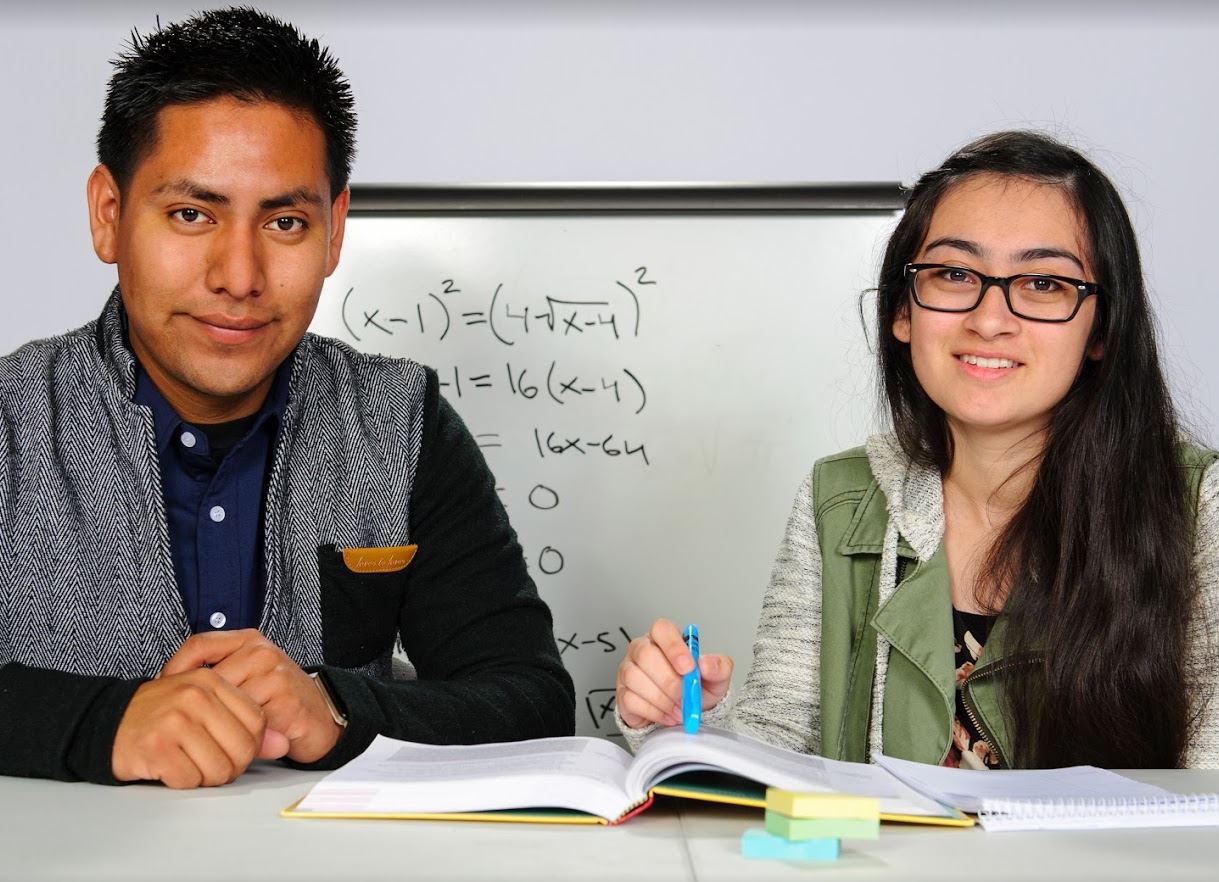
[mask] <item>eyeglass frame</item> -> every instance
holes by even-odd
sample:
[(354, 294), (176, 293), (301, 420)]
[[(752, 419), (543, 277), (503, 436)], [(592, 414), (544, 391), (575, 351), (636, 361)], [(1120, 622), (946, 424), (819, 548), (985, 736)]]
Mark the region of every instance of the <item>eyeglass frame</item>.
[[(1009, 312), (1016, 317), (1031, 321), (1050, 323), (1065, 323), (1073, 320), (1087, 297), (1102, 294), (1102, 289), (1099, 284), (1069, 277), (1043, 273), (1020, 273), (1005, 277), (988, 276), (968, 266), (933, 263), (906, 263), (903, 270), (909, 294), (918, 306), (932, 311), (950, 313), (967, 313), (977, 309), (991, 286), (996, 285), (1000, 288)], [(1077, 297), (1075, 306), (1066, 318), (1048, 318), (1025, 315), (1013, 307), (1010, 294), (1010, 283), (1018, 278), (1045, 278), (1068, 284), (1075, 288)], [(965, 308), (946, 308), (927, 305), (919, 299), (915, 282), (918, 272), (930, 269), (955, 269), (970, 273), (980, 278), (981, 286), (977, 299), (973, 305)]]

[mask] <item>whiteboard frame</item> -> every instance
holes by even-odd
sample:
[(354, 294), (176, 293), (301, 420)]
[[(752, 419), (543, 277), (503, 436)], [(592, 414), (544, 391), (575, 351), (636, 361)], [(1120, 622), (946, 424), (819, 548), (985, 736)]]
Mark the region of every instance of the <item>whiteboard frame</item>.
[(432, 214), (491, 213), (536, 214), (689, 213), (786, 213), (891, 211), (905, 209), (908, 191), (898, 182), (780, 183), (670, 182), (564, 182), (560, 183), (382, 184), (352, 184), (350, 210), (354, 214)]

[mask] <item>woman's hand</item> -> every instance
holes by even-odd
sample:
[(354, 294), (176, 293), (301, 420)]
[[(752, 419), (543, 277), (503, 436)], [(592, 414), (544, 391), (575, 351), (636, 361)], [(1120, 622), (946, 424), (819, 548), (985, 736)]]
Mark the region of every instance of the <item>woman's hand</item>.
[[(629, 728), (640, 728), (653, 723), (672, 726), (681, 724), (682, 677), (693, 669), (693, 658), (677, 627), (667, 619), (657, 619), (645, 635), (631, 641), (618, 670), (616, 686), (616, 706), (623, 720)], [(727, 693), (733, 668), (733, 660), (725, 655), (702, 654), (699, 663), (702, 682), (702, 710), (707, 710), (718, 704)]]

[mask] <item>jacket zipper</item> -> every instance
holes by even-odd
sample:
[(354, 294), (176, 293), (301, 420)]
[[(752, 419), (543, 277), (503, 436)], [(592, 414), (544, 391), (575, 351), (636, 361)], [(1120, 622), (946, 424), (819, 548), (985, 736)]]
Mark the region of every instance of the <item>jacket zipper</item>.
[(1035, 662), (1037, 658), (1025, 658), (1027, 659), (1004, 660), (981, 666), (970, 673), (958, 687), (962, 700), (962, 704), (970, 721), (985, 743), (999, 759), (1002, 768), (1011, 769), (1011, 764), (1000, 748), (997, 741), (981, 722), (976, 709), (972, 704), (967, 688), (974, 680), (981, 680), (1005, 669)]

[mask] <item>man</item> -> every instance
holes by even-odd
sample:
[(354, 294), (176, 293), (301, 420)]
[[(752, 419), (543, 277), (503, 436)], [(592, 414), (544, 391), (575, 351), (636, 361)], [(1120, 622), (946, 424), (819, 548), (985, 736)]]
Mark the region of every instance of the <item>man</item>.
[[(306, 334), (324, 281), (338, 263), (348, 205), (355, 122), (349, 88), (329, 53), (290, 26), (251, 9), (209, 12), (141, 38), (115, 63), (87, 195), (94, 249), (117, 269), (119, 285), (97, 321), (67, 335), (28, 344), (0, 362), (0, 773), (105, 782), (157, 780), (175, 788), (222, 784), (240, 775), (257, 756), (330, 769), (360, 753), (376, 734), (428, 742), (471, 743), (572, 733), (573, 687), (559, 660), (548, 609), (537, 594), (481, 453), (458, 417), (440, 397), (435, 373), (410, 362), (360, 355), (335, 341)], [(394, 679), (391, 653), (399, 638), (419, 679)]]

